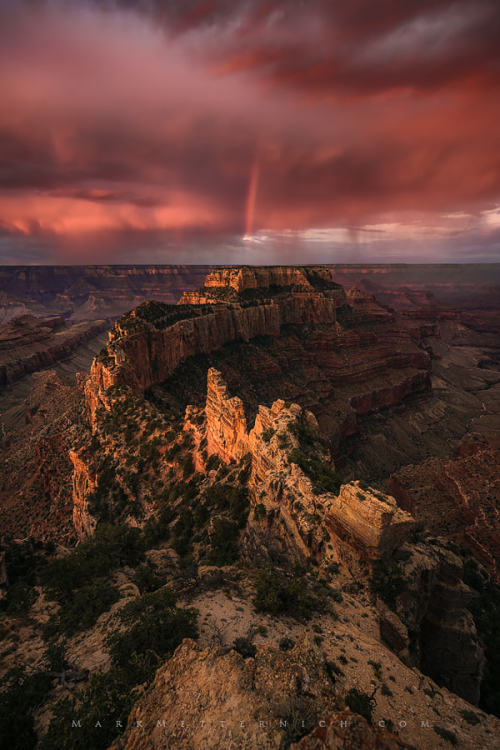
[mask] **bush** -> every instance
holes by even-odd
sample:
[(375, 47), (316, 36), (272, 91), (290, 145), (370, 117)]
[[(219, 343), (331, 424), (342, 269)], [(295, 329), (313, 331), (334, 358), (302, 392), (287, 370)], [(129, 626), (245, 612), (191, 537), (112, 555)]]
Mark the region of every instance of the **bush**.
[(6, 570), (9, 585), (5, 596), (0, 601), (0, 611), (5, 611), (11, 614), (25, 614), (36, 600), (37, 594), (34, 586), (36, 582), (36, 571), (42, 568), (45, 563), (45, 559), (41, 553), (45, 545), (28, 540), (23, 542), (11, 542), (4, 546)]
[(352, 711), (364, 717), (370, 723), (372, 719), (372, 714), (375, 702), (374, 698), (371, 697), (355, 688), (351, 688), (345, 696), (345, 703)]
[(108, 610), (119, 598), (118, 590), (105, 579), (99, 578), (89, 583), (80, 587), (73, 592), (71, 599), (63, 602), (59, 610), (51, 616), (44, 629), (45, 636), (49, 637), (57, 635), (61, 630), (65, 635), (70, 636), (79, 631), (92, 627), (102, 613)]
[(280, 650), (284, 651), (288, 651), (294, 648), (295, 644), (295, 642), (291, 639), (287, 637), (282, 637), (279, 642), (279, 646)]
[(309, 619), (314, 608), (314, 602), (306, 592), (303, 581), (299, 579), (292, 579), (277, 571), (271, 565), (259, 570), (256, 583), (256, 592), (253, 602), (258, 612), (265, 612), (275, 615), (288, 615), (298, 619)]
[(118, 591), (106, 578), (113, 570), (124, 565), (136, 565), (144, 556), (144, 544), (139, 530), (123, 526), (114, 527), (103, 523), (97, 529), (93, 537), (79, 546), (66, 557), (54, 560), (43, 569), (41, 579), (49, 596), (59, 602), (62, 607), (50, 619), (45, 630), (47, 636), (55, 635), (60, 628), (66, 635), (71, 635), (80, 630), (91, 627), (102, 613), (108, 609), (119, 598)]
[(121, 610), (120, 617), (125, 624), (133, 624), (130, 630), (110, 635), (108, 642), (114, 667), (127, 683), (138, 684), (151, 678), (159, 664), (172, 653), (184, 638), (197, 638), (196, 614), (194, 610), (182, 609), (175, 606), (176, 600), (175, 594), (166, 588), (162, 590), (145, 594), (129, 603)]
[(192, 455), (189, 452), (183, 459), (182, 461), (183, 477), (186, 478), (192, 475), (195, 471), (195, 467)]
[(256, 648), (248, 638), (240, 637), (235, 639), (233, 646), (235, 650), (239, 653), (245, 658), (251, 658), (255, 657), (257, 650)]
[(48, 730), (38, 746), (39, 750), (106, 750), (120, 731), (117, 721), (124, 727), (133, 701), (129, 688), (122, 680), (120, 675), (110, 672), (94, 675), (82, 693), (78, 702), (71, 698), (64, 698), (56, 704)]
[(254, 518), (258, 520), (266, 517), (266, 509), (263, 503), (258, 503), (254, 508)]
[(458, 743), (457, 737), (453, 732), (441, 727), (434, 725), (433, 728), (434, 732), (444, 739), (454, 745), (455, 747)]
[(338, 495), (342, 482), (341, 478), (338, 474), (317, 458), (313, 456), (308, 456), (295, 448), (290, 455), (290, 461), (298, 465), (301, 470), (312, 480), (313, 490), (316, 494), (327, 493), (332, 493)]
[(389, 559), (379, 559), (374, 566), (370, 581), (370, 585), (372, 593), (384, 601), (390, 609), (395, 610), (397, 597), (405, 591), (406, 583), (395, 560)]
[(210, 536), (210, 542), (211, 548), (207, 555), (207, 559), (209, 563), (219, 566), (230, 564), (236, 561), (238, 557), (239, 526), (236, 522), (224, 517), (219, 517), (214, 519), (212, 532)]
[(117, 568), (127, 565), (136, 566), (144, 557), (144, 544), (139, 530), (130, 528), (126, 526), (113, 526), (106, 523), (98, 526), (93, 537), (80, 545), (66, 557), (54, 560), (46, 566), (42, 572), (41, 579), (49, 595), (60, 602), (72, 601), (76, 589), (87, 585), (89, 581), (105, 576)]
[(12, 750), (28, 750), (36, 746), (37, 738), (34, 728), (33, 714), (36, 709), (44, 703), (51, 688), (52, 678), (44, 672), (38, 672), (28, 676), (22, 668), (16, 668), (3, 677), (0, 695), (0, 746)]
[(151, 592), (159, 588), (163, 583), (161, 578), (157, 576), (155, 567), (149, 562), (140, 566), (136, 569), (133, 580), (140, 590), (141, 594)]

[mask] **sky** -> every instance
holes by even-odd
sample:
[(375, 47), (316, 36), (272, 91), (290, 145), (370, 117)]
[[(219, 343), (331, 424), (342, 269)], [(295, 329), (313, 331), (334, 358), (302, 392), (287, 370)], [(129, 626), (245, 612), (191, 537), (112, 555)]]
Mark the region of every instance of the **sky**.
[(0, 0), (0, 263), (104, 263), (476, 262), (500, 261), (500, 5), (497, 0), (137, 0)]

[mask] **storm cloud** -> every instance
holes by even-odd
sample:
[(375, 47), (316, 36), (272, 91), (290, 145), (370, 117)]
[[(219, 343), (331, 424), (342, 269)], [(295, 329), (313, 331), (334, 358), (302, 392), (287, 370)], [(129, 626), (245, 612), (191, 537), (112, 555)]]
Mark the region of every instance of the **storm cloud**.
[(187, 260), (243, 261), (256, 254), (264, 239), (273, 245), (274, 260), (287, 260), (299, 250), (312, 260), (354, 245), (367, 260), (386, 249), (401, 259), (427, 256), (431, 246), (441, 258), (472, 259), (496, 258), (499, 254), (497, 208), (500, 203), (500, 11), (493, 0), (429, 1), (369, 0), (265, 2), (160, 2), (148, 1), (82, 2), (33, 0), (0, 6), (0, 218), (4, 261), (23, 260), (23, 247), (39, 247), (40, 259), (82, 260), (99, 256), (109, 261)]

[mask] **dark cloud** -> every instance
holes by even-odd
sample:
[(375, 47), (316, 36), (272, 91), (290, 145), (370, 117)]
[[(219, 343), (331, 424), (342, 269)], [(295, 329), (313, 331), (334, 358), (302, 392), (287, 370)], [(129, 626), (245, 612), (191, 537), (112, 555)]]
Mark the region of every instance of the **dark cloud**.
[[(180, 241), (201, 247), (203, 236), (241, 253), (244, 246), (234, 239), (249, 230), (302, 231), (317, 227), (355, 227), (361, 231), (364, 225), (417, 225), (434, 214), (436, 229), (451, 242), (455, 230), (440, 214), (454, 213), (477, 217), (500, 202), (500, 62), (500, 13), (495, 0), (342, 0), (182, 1), (128, 0), (27, 0), (0, 5), (0, 216), (2, 230), (16, 237), (48, 237), (64, 249), (96, 241), (119, 254), (119, 246), (154, 247)], [(474, 239), (482, 238), (491, 256), (499, 248), (494, 228), (485, 218)]]

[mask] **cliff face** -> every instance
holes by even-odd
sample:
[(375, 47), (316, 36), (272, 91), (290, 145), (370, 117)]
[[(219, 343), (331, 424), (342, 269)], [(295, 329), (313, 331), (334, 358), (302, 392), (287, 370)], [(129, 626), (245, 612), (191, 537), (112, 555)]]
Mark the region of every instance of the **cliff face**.
[(21, 266), (0, 268), (0, 320), (6, 320), (23, 312), (31, 312), (37, 315), (58, 314), (62, 313), (74, 320), (94, 320), (99, 318), (116, 317), (147, 299), (156, 299), (172, 304), (176, 303), (184, 291), (198, 287), (202, 282), (210, 268), (206, 266), (159, 266), (155, 265), (141, 266), (102, 266)]
[[(332, 326), (336, 319), (336, 308), (345, 302), (344, 294), (315, 291), (304, 274), (297, 270), (295, 275), (305, 283), (298, 286), (311, 287), (311, 292), (279, 295), (273, 298), (262, 297), (250, 303), (218, 304), (214, 307), (199, 304), (187, 306), (183, 298), (178, 309), (179, 320), (168, 324), (174, 313), (167, 307), (157, 309), (157, 318), (148, 321), (148, 310), (137, 309), (117, 323), (111, 335), (111, 340), (103, 357), (94, 362), (91, 374), (88, 399), (91, 405), (97, 402), (102, 391), (113, 385), (122, 384), (143, 391), (155, 384), (163, 382), (188, 357), (220, 350), (226, 344), (237, 341), (247, 342), (258, 336), (279, 338), (282, 326)], [(222, 271), (218, 271), (219, 289), (230, 286), (236, 269), (230, 269), (224, 278)], [(276, 269), (275, 281), (289, 281), (283, 268), (281, 276)]]
[[(209, 283), (200, 292), (184, 296), (179, 307), (142, 306), (118, 321), (110, 337), (110, 344), (94, 363), (87, 389), (87, 400), (93, 414), (98, 403), (104, 403), (106, 388), (120, 384), (141, 392), (165, 381), (187, 358), (223, 352), (227, 344), (250, 342), (267, 337), (274, 340), (273, 347), (253, 352), (249, 365), (267, 376), (254, 384), (256, 388), (275, 389), (285, 397), (301, 398), (309, 404), (321, 422), (321, 411), (326, 412), (321, 426), (333, 434), (331, 415), (337, 412), (335, 441), (355, 428), (355, 416), (398, 403), (409, 394), (429, 389), (429, 356), (418, 344), (419, 328), (415, 325), (395, 323), (394, 316), (367, 295), (354, 294), (348, 299), (341, 287), (329, 281), (326, 269), (276, 269), (221, 269), (209, 276)], [(315, 384), (315, 394), (300, 393), (298, 382)], [(253, 392), (244, 381), (247, 371), (243, 370), (239, 374), (242, 391)], [(261, 403), (273, 397), (261, 391), (258, 395)], [(286, 381), (297, 376), (297, 384)], [(254, 287), (257, 283), (269, 286)]]
[(36, 318), (30, 315), (24, 315), (0, 326), (0, 390), (28, 374), (53, 365), (57, 362), (66, 358), (81, 346), (109, 328), (108, 321), (96, 321), (92, 323), (83, 323), (67, 328), (65, 319), (58, 316), (47, 318)]
[(500, 495), (500, 480), (498, 468), (500, 464), (500, 437), (498, 433), (466, 435), (452, 454), (445, 459), (431, 458), (418, 465), (408, 465), (392, 476), (388, 486), (403, 507), (436, 534), (443, 534), (469, 547), (494, 578), (499, 579), (498, 563), (500, 552), (499, 510), (497, 502)]
[[(238, 397), (230, 397), (220, 373), (212, 369), (208, 373), (206, 413), (207, 452), (216, 454), (226, 462), (237, 460), (248, 454), (252, 456), (250, 483), (254, 505), (260, 504), (265, 510), (267, 532), (275, 531), (277, 545), (285, 540), (286, 551), (294, 557), (302, 555), (306, 558), (312, 555), (319, 559), (332, 554), (329, 550), (336, 550), (336, 555), (354, 562), (358, 558), (372, 560), (391, 551), (405, 541), (414, 524), (412, 517), (398, 507), (394, 499), (389, 496), (369, 489), (362, 490), (358, 483), (343, 485), (338, 492), (318, 493), (313, 490), (313, 483), (300, 467), (300, 464), (307, 466), (307, 456), (301, 453), (300, 433), (310, 441), (316, 440), (315, 457), (321, 456), (328, 471), (334, 473), (330, 455), (320, 443), (318, 424), (313, 414), (304, 410), (297, 404), (286, 405), (282, 400), (274, 402), (270, 408), (260, 406), (252, 429), (248, 433), (243, 403)], [(250, 528), (250, 537), (255, 542), (263, 528)]]
[(73, 506), (73, 524), (77, 535), (79, 539), (84, 539), (92, 535), (95, 529), (97, 521), (95, 517), (89, 512), (89, 496), (95, 491), (97, 484), (97, 479), (94, 472), (89, 467), (89, 462), (84, 459), (77, 451), (70, 451), (69, 455), (73, 466), (73, 488), (72, 492)]
[(264, 750), (282, 747), (291, 730), (294, 709), (305, 727), (305, 720), (314, 727), (313, 733), (290, 747), (298, 749), (354, 747), (364, 750), (412, 750), (410, 746), (383, 728), (372, 729), (365, 720), (347, 710), (331, 717), (332, 709), (339, 703), (332, 685), (327, 678), (320, 660), (311, 650), (297, 648), (289, 654), (266, 648), (259, 649), (255, 658), (245, 659), (234, 651), (227, 653), (221, 648), (201, 648), (187, 638), (177, 650), (169, 663), (158, 671), (154, 683), (134, 706), (124, 735), (113, 745), (111, 750), (131, 750), (144, 746), (156, 750), (167, 747), (189, 750), (193, 748), (257, 748)]
[[(1, 484), (0, 525), (6, 537), (59, 541), (66, 544), (75, 537), (72, 521), (73, 505), (71, 489), (72, 464), (68, 455), (81, 428), (76, 426), (83, 396), (76, 388), (65, 383), (54, 371), (46, 370), (31, 376), (23, 386), (31, 387), (28, 394), (15, 409), (21, 410), (21, 418), (7, 420), (10, 412), (2, 413), (0, 465)], [(7, 403), (8, 394), (2, 394), (3, 404)]]
[(297, 286), (312, 291), (314, 287), (312, 281), (316, 283), (322, 281), (331, 284), (331, 275), (328, 269), (323, 266), (306, 266), (302, 267), (280, 266), (270, 266), (266, 267), (239, 267), (227, 269), (217, 269), (208, 274), (203, 285), (208, 288), (219, 288), (230, 287), (238, 293), (248, 290), (252, 290), (275, 287)]

